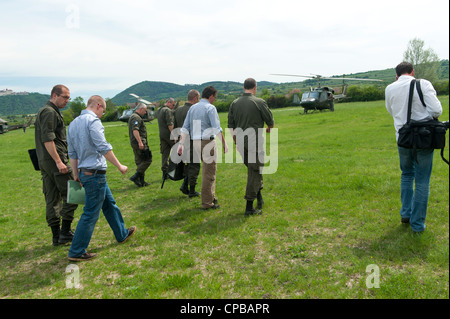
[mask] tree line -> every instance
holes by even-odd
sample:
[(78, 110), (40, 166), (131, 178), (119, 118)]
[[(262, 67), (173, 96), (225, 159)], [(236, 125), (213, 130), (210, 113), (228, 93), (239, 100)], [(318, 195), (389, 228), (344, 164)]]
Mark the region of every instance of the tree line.
[[(385, 86), (367, 85), (369, 86), (350, 85), (347, 90), (347, 97), (334, 101), (339, 103), (344, 102), (360, 102), (384, 100)], [(258, 93), (258, 97), (263, 98), (271, 109), (281, 108), (293, 106), (294, 93), (300, 96), (304, 93), (300, 90), (292, 90), (284, 94), (280, 93), (276, 94), (272, 94), (267, 88)], [(77, 97), (67, 105), (69, 109), (62, 111), (64, 119), (67, 125), (85, 109), (86, 105), (82, 97)], [(113, 121), (117, 121), (124, 111), (129, 108), (126, 104), (117, 106), (111, 99), (106, 99), (106, 103), (107, 107), (104, 115), (101, 120), (105, 122)], [(215, 103), (214, 104), (219, 112), (228, 112), (230, 105), (239, 95), (226, 94), (219, 92)], [(449, 95), (449, 80), (440, 80), (433, 83), (438, 95)], [(164, 104), (164, 99), (154, 103), (158, 106)], [(179, 98), (178, 105), (180, 106), (184, 104), (183, 100)]]

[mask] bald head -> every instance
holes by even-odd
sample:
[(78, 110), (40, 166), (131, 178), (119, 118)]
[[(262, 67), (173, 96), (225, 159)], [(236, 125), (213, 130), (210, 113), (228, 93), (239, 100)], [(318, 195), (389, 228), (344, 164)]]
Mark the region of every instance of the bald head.
[(87, 108), (93, 112), (100, 118), (106, 110), (106, 103), (102, 97), (97, 95), (94, 95), (89, 98), (86, 109)]

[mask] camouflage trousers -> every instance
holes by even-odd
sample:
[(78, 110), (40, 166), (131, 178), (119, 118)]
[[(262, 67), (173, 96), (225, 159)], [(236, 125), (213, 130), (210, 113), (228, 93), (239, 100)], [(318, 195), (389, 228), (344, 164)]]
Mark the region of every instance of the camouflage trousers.
[(46, 218), (48, 226), (59, 226), (62, 218), (62, 220), (73, 221), (75, 211), (79, 205), (67, 203), (67, 188), (68, 180), (73, 180), (74, 176), (69, 163), (65, 163), (69, 170), (69, 172), (65, 174), (60, 173), (54, 161), (52, 160), (48, 160), (44, 161), (40, 161), (39, 165), (41, 172), (43, 184), (43, 192), (45, 197), (46, 209)]
[(152, 161), (152, 156), (150, 151), (147, 147), (145, 152), (137, 147), (132, 146), (134, 147), (132, 147), (135, 159), (135, 163), (137, 167), (136, 172), (137, 172), (142, 175), (145, 175), (145, 173), (149, 166), (151, 165)]
[(256, 199), (258, 193), (263, 187), (263, 177), (260, 170), (264, 165), (264, 152), (260, 152), (259, 154), (255, 152), (251, 152), (250, 153), (248, 149), (244, 149), (244, 154), (241, 153), (244, 163), (247, 168), (247, 179), (246, 192), (244, 198), (247, 200), (252, 201)]

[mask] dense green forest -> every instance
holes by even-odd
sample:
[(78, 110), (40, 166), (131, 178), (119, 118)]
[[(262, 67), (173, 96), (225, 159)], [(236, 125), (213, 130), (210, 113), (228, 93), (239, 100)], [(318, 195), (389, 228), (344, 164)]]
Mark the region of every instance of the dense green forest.
[(0, 115), (13, 115), (32, 114), (36, 113), (39, 108), (43, 106), (48, 100), (51, 97), (48, 95), (37, 93), (31, 93), (27, 95), (14, 95), (0, 96)]

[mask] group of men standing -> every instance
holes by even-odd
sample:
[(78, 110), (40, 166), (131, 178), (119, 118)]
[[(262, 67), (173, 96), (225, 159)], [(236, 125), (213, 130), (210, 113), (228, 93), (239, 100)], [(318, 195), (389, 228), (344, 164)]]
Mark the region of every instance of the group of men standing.
[[(123, 219), (106, 181), (107, 160), (124, 175), (129, 168), (121, 164), (112, 151), (112, 147), (105, 139), (104, 128), (100, 120), (106, 109), (106, 102), (99, 96), (92, 96), (89, 100), (86, 109), (69, 125), (66, 139), (66, 128), (60, 110), (70, 101), (70, 90), (61, 84), (52, 88), (50, 101), (38, 111), (35, 123), (35, 135), (36, 151), (42, 176), (46, 207), (46, 220), (52, 231), (53, 246), (72, 242), (68, 258), (72, 261), (87, 260), (96, 256), (86, 251), (101, 209), (118, 242), (123, 243), (136, 232), (136, 227), (125, 228)], [(178, 137), (172, 131), (176, 128), (181, 129), (176, 152), (187, 164), (185, 177), (180, 190), (190, 197), (201, 196), (201, 208), (206, 209), (220, 208), (215, 193), (217, 162), (217, 138), (221, 141), (224, 154), (228, 149), (215, 105), (217, 90), (212, 86), (208, 86), (201, 93), (192, 89), (188, 94), (188, 102), (174, 111), (175, 99), (168, 99), (157, 115), (158, 119), (163, 178), (166, 172), (171, 151)], [(249, 77), (244, 83), (244, 94), (230, 104), (228, 116), (228, 128), (247, 168), (246, 204), (245, 215), (260, 214), (264, 203), (261, 191), (263, 187), (262, 168), (264, 164), (264, 151), (260, 147), (263, 137), (262, 130), (265, 124), (267, 134), (274, 125), (273, 116), (265, 101), (256, 97), (257, 82)], [(433, 150), (412, 150), (398, 147), (401, 172), (401, 223), (410, 224), (414, 232), (424, 232), (429, 192), (429, 184), (432, 168)], [(152, 162), (152, 154), (148, 146), (147, 133), (143, 119), (147, 109), (146, 104), (139, 104), (129, 121), (130, 142), (135, 156), (136, 172), (130, 179), (140, 187), (148, 185), (144, 180), (145, 172)], [(408, 63), (401, 63), (396, 68), (397, 80), (386, 88), (386, 108), (393, 117), (397, 133), (406, 121), (407, 96), (409, 84), (414, 78), (414, 67)], [(411, 118), (417, 120), (436, 118), (442, 114), (442, 107), (430, 82), (421, 79), (426, 107), (422, 106), (414, 94)], [(77, 205), (67, 202), (67, 180), (78, 180), (85, 188), (85, 206), (74, 234), (70, 228)], [(201, 194), (195, 190), (200, 169), (202, 164), (202, 185)], [(255, 198), (257, 202), (255, 210), (254, 204)]]
[[(86, 109), (70, 124), (67, 130), (60, 112), (67, 104), (70, 99), (70, 91), (65, 85), (57, 85), (52, 89), (50, 101), (38, 111), (35, 123), (35, 144), (43, 182), (43, 188), (46, 204), (46, 220), (52, 231), (53, 245), (59, 245), (71, 242), (68, 259), (72, 261), (90, 260), (97, 255), (87, 251), (101, 209), (118, 242), (123, 243), (136, 232), (136, 226), (126, 229), (121, 212), (108, 186), (106, 178), (107, 161), (113, 164), (124, 175), (129, 168), (121, 164), (112, 151), (112, 146), (105, 139), (104, 128), (100, 120), (106, 109), (106, 103), (101, 96), (92, 96), (88, 101)], [(180, 129), (179, 145), (175, 152), (185, 157), (185, 177), (180, 190), (190, 197), (201, 196), (201, 209), (215, 209), (220, 207), (215, 192), (217, 165), (217, 152), (216, 137), (221, 141), (224, 154), (229, 150), (225, 140), (217, 111), (213, 104), (217, 97), (217, 90), (212, 86), (208, 86), (201, 93), (192, 89), (188, 94), (188, 101), (182, 106), (174, 110), (175, 102), (173, 98), (168, 99), (157, 115), (158, 119), (163, 178), (167, 171), (171, 150), (177, 141), (172, 132), (174, 128)], [(262, 177), (262, 167), (264, 163), (264, 151), (257, 149), (257, 139), (263, 138), (254, 134), (256, 141), (248, 139), (248, 128), (257, 132), (267, 124), (268, 133), (275, 123), (272, 114), (265, 101), (255, 97), (257, 85), (255, 79), (247, 79), (244, 84), (245, 95), (232, 102), (228, 119), (228, 125), (235, 141), (241, 140), (241, 134), (246, 136), (243, 150), (239, 150), (248, 169), (247, 186), (245, 198), (247, 202), (245, 215), (260, 214), (263, 204), (261, 192), (263, 186)], [(152, 162), (152, 154), (149, 148), (144, 118), (148, 107), (141, 102), (129, 120), (129, 136), (135, 159), (136, 171), (130, 178), (138, 187), (148, 186), (144, 179), (146, 171)], [(83, 211), (74, 233), (71, 229), (74, 213), (78, 205), (67, 203), (68, 180), (78, 181), (85, 189), (85, 202)], [(200, 193), (195, 189), (200, 171), (202, 165), (202, 188)], [(257, 210), (252, 204), (257, 198)]]

